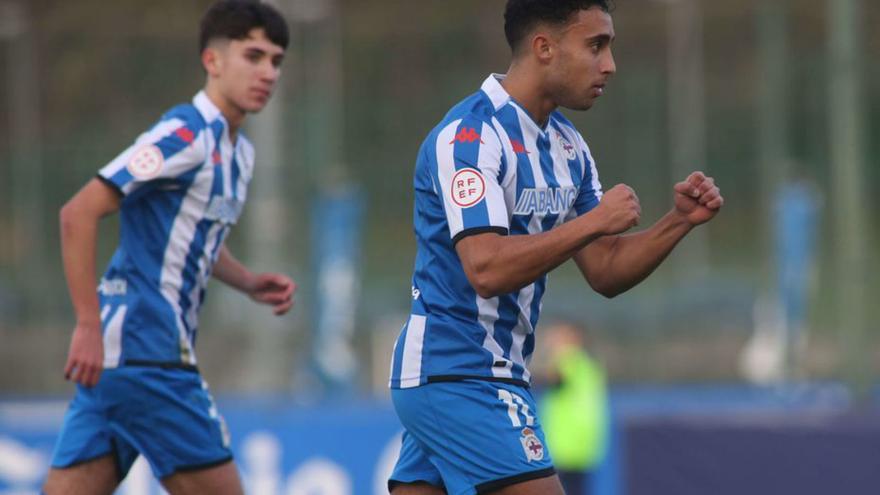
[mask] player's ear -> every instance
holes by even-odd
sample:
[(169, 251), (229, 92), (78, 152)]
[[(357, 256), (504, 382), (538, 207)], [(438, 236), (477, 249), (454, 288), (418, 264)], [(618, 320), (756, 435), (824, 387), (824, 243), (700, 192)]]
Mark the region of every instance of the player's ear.
[(222, 61), (220, 51), (214, 46), (208, 46), (202, 51), (201, 60), (206, 73), (210, 76), (218, 76), (222, 67)]
[(538, 33), (532, 38), (531, 49), (536, 58), (543, 63), (549, 63), (553, 55), (553, 44), (549, 35), (544, 33)]

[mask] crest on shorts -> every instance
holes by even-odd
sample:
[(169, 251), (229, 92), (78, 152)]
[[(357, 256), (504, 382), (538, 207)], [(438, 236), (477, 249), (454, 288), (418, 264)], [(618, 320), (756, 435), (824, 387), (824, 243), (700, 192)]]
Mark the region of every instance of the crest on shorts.
[(542, 443), (535, 434), (534, 430), (530, 428), (524, 428), (521, 433), (522, 433), (520, 440), (527, 458), (529, 462), (534, 461), (541, 461), (544, 457), (544, 447)]
[(161, 150), (156, 145), (148, 145), (140, 148), (133, 154), (127, 166), (127, 169), (133, 177), (139, 180), (148, 180), (157, 176), (161, 171), (164, 162), (164, 158)]

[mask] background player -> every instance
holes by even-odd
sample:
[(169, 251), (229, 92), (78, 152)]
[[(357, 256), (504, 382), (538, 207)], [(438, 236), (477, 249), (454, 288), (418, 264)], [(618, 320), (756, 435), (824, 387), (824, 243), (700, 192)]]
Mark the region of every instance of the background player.
[[(193, 348), (197, 330), (197, 316), (211, 275), (282, 314), (292, 308), (295, 285), (287, 276), (271, 273), (253, 274), (234, 258), (223, 242), (241, 212), (253, 171), (254, 151), (239, 130), (247, 114), (263, 109), (273, 92), (289, 37), (286, 23), (275, 9), (258, 1), (224, 0), (213, 5), (202, 18), (200, 38), (201, 60), (207, 75), (205, 87), (190, 103), (175, 107), (75, 195), (61, 210), (62, 255), (68, 284), (77, 319), (64, 376), (77, 383), (77, 392), (69, 407), (44, 488), (46, 494), (110, 494), (126, 474), (140, 452), (170, 494), (235, 494), (243, 492), (230, 452), (228, 433), (198, 372)], [(121, 211), (120, 243), (98, 287), (95, 278), (96, 237), (100, 218)]]
[(616, 69), (611, 50), (615, 34), (607, 0), (508, 0), (505, 13), (505, 33), (514, 55), (507, 76), (490, 75), (479, 91), (454, 107), (423, 143), (416, 163), (414, 224), (418, 247), (412, 286), (412, 312), (397, 341), (391, 364), (392, 401), (405, 429), (400, 457), (388, 485), (394, 495), (449, 493), (459, 495), (482, 493), (549, 495), (563, 493), (549, 455), (530, 391), (527, 364), (535, 344), (534, 333), (549, 270), (572, 258), (592, 288), (609, 298), (624, 292), (648, 276), (692, 228), (713, 218), (724, 202), (712, 179), (697, 171), (673, 187), (674, 207), (651, 228), (635, 234), (621, 235), (639, 222), (641, 212), (637, 196), (627, 185), (616, 185), (603, 195), (593, 157), (583, 138), (556, 107), (587, 111), (601, 94)]

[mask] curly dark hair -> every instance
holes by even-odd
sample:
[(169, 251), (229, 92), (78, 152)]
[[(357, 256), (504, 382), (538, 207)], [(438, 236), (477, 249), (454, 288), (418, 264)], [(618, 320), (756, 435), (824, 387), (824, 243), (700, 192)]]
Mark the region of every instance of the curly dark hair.
[(263, 28), (268, 39), (273, 43), (285, 49), (289, 42), (289, 30), (286, 22), (280, 13), (271, 5), (255, 0), (220, 0), (213, 4), (206, 12), (202, 18), (200, 28), (199, 49), (201, 53), (213, 39), (228, 39), (241, 40), (246, 38), (253, 28)]
[(547, 23), (553, 25), (562, 25), (569, 21), (572, 15), (577, 11), (597, 7), (608, 13), (614, 8), (613, 0), (508, 0), (504, 14), (505, 22), (504, 28), (507, 41), (514, 53), (522, 41), (531, 30), (539, 23)]

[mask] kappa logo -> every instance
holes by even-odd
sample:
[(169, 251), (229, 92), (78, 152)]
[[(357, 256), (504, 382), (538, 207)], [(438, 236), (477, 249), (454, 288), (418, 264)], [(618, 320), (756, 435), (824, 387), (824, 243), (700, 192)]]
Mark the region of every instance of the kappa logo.
[(161, 172), (164, 162), (164, 158), (161, 150), (156, 145), (147, 145), (140, 148), (132, 155), (126, 168), (133, 177), (143, 181), (151, 179), (157, 176)]
[(466, 143), (471, 143), (478, 140), (480, 141), (480, 144), (484, 144), (479, 133), (473, 128), (462, 127), (449, 144), (454, 144), (455, 142)]
[(181, 127), (175, 131), (175, 135), (183, 141), (187, 143), (192, 143), (195, 137), (193, 132), (189, 129), (185, 127)]
[(529, 462), (542, 460), (544, 457), (544, 447), (542, 443), (535, 434), (534, 430), (530, 428), (524, 428), (521, 433), (522, 433), (520, 440), (521, 443), (526, 456)]
[(468, 208), (478, 203), (485, 196), (485, 181), (482, 174), (478, 170), (471, 168), (466, 168), (457, 172), (453, 177), (451, 187), (451, 194), (453, 202), (461, 208)]
[(523, 143), (518, 140), (515, 139), (511, 139), (511, 143), (513, 150), (515, 154), (525, 153), (526, 154), (530, 154), (530, 153), (525, 147)]

